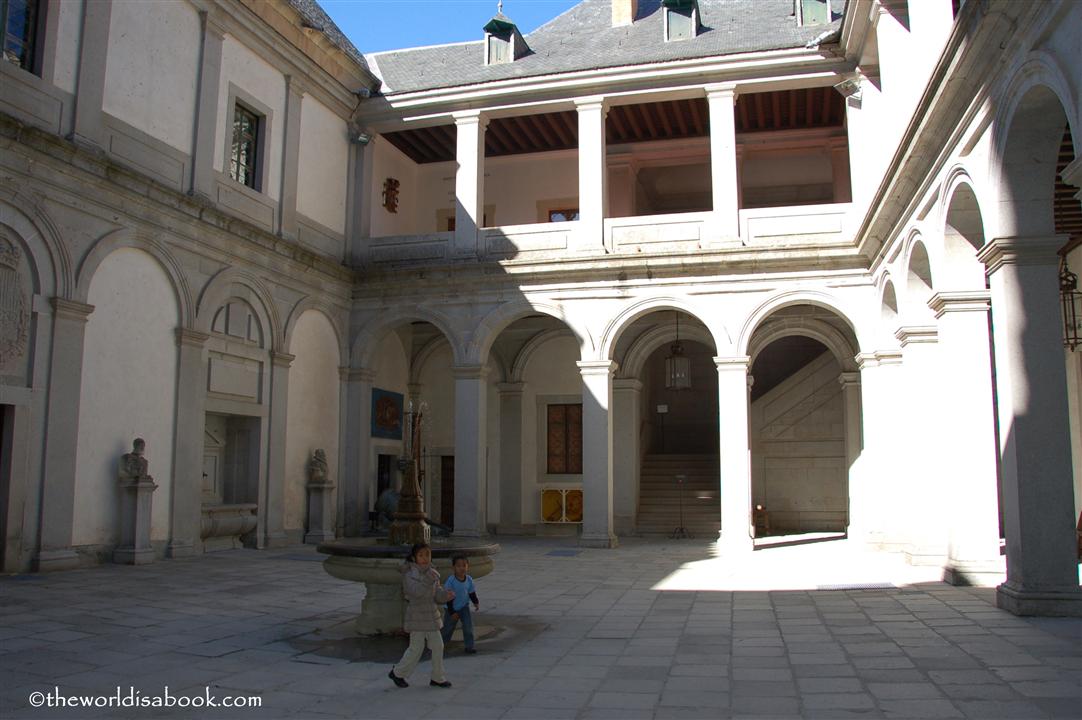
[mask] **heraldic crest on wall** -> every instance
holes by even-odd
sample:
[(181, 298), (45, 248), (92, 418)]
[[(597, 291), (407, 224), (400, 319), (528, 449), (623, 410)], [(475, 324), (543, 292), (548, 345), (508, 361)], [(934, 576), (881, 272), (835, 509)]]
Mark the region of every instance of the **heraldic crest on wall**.
[(0, 368), (4, 367), (12, 360), (20, 357), (25, 353), (27, 344), (29, 319), (27, 298), (23, 288), (20, 275), (21, 253), (19, 249), (10, 239), (9, 232), (0, 226)]

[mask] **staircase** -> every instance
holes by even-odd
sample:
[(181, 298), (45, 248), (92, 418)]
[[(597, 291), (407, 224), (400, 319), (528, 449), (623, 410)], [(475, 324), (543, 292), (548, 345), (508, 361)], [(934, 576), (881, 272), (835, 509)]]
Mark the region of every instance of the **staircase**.
[(683, 489), (683, 526), (697, 539), (716, 539), (720, 528), (720, 510), (718, 468), (719, 458), (715, 455), (665, 455), (646, 455), (641, 466), (639, 504), (637, 530), (640, 535), (668, 535), (680, 525), (680, 487), (675, 478), (679, 473), (686, 476)]

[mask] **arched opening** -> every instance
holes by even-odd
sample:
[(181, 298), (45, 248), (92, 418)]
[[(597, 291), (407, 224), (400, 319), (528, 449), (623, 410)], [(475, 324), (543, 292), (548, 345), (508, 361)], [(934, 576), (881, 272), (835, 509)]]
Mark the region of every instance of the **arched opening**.
[(932, 322), (932, 317), (927, 303), (934, 291), (931, 265), (927, 249), (922, 241), (915, 240), (911, 248), (908, 260), (906, 279), (906, 297), (908, 304), (908, 315), (907, 322), (911, 324), (923, 324)]
[(856, 339), (849, 324), (835, 313), (809, 305), (795, 305), (778, 310), (763, 321), (753, 334), (750, 346), (752, 384), (750, 398), (750, 435), (753, 520), (756, 536), (844, 534), (849, 524), (849, 471), (856, 459), (859, 438), (849, 437), (860, 426), (851, 415), (859, 415), (859, 384), (844, 379), (855, 379)]

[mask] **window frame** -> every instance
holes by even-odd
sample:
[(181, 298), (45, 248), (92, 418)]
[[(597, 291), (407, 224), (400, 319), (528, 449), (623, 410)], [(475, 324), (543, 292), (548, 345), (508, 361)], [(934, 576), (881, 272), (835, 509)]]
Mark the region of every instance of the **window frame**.
[(46, 19), (49, 4), (48, 0), (24, 0), (25, 4), (33, 9), (34, 16), (29, 24), (29, 33), (23, 44), (27, 49), (26, 57), (17, 63), (7, 58), (8, 32), (8, 20), (10, 7), (12, 0), (0, 0), (0, 23), (2, 23), (3, 41), (0, 50), (4, 56), (3, 61), (12, 66), (41, 77), (44, 61), (44, 51), (46, 28)]
[[(233, 180), (258, 192), (262, 190), (260, 173), (263, 160), (260, 150), (263, 128), (262, 117), (240, 101), (233, 104), (232, 136), (230, 145), (228, 174)], [(238, 115), (252, 127), (249, 133), (243, 126), (238, 127)], [(251, 156), (251, 164), (243, 163), (242, 156)], [(251, 148), (250, 152), (244, 152), (240, 149), (250, 144)], [(246, 173), (239, 172), (242, 168), (247, 169)]]
[[(261, 195), (269, 195), (270, 144), (274, 128), (274, 114), (272, 109), (230, 81), (228, 88), (228, 98), (224, 114), (224, 141), (222, 149), (222, 175), (237, 186)], [(232, 167), (234, 132), (234, 117), (238, 106), (259, 119), (256, 141), (254, 186), (245, 184), (233, 176)]]
[[(546, 475), (557, 475), (566, 476), (583, 474), (583, 405), (581, 401), (575, 402), (546, 402), (544, 411), (545, 425), (545, 448), (544, 453)], [(563, 417), (562, 430), (563, 435), (562, 444), (563, 448), (562, 467), (554, 467), (553, 462), (554, 458), (551, 443), (553, 435), (553, 409), (563, 409)], [(570, 429), (573, 425), (572, 416), (577, 413), (568, 411), (573, 408), (577, 409), (578, 444), (571, 442)], [(577, 447), (577, 457), (574, 455)]]

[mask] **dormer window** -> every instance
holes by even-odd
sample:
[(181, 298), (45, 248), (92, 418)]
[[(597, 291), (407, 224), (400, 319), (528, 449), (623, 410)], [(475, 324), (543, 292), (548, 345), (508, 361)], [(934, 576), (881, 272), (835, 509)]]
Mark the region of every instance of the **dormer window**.
[(484, 26), (485, 36), (485, 65), (509, 63), (522, 57), (530, 51), (527, 44), (514, 23), (500, 12)]
[(830, 23), (832, 18), (829, 4), (829, 0), (795, 0), (795, 9), (797, 16), (797, 22), (798, 26), (806, 26), (825, 25)]
[(674, 41), (690, 39), (696, 37), (701, 28), (700, 19), (700, 13), (697, 0), (661, 0), (664, 7), (664, 29), (666, 41)]

